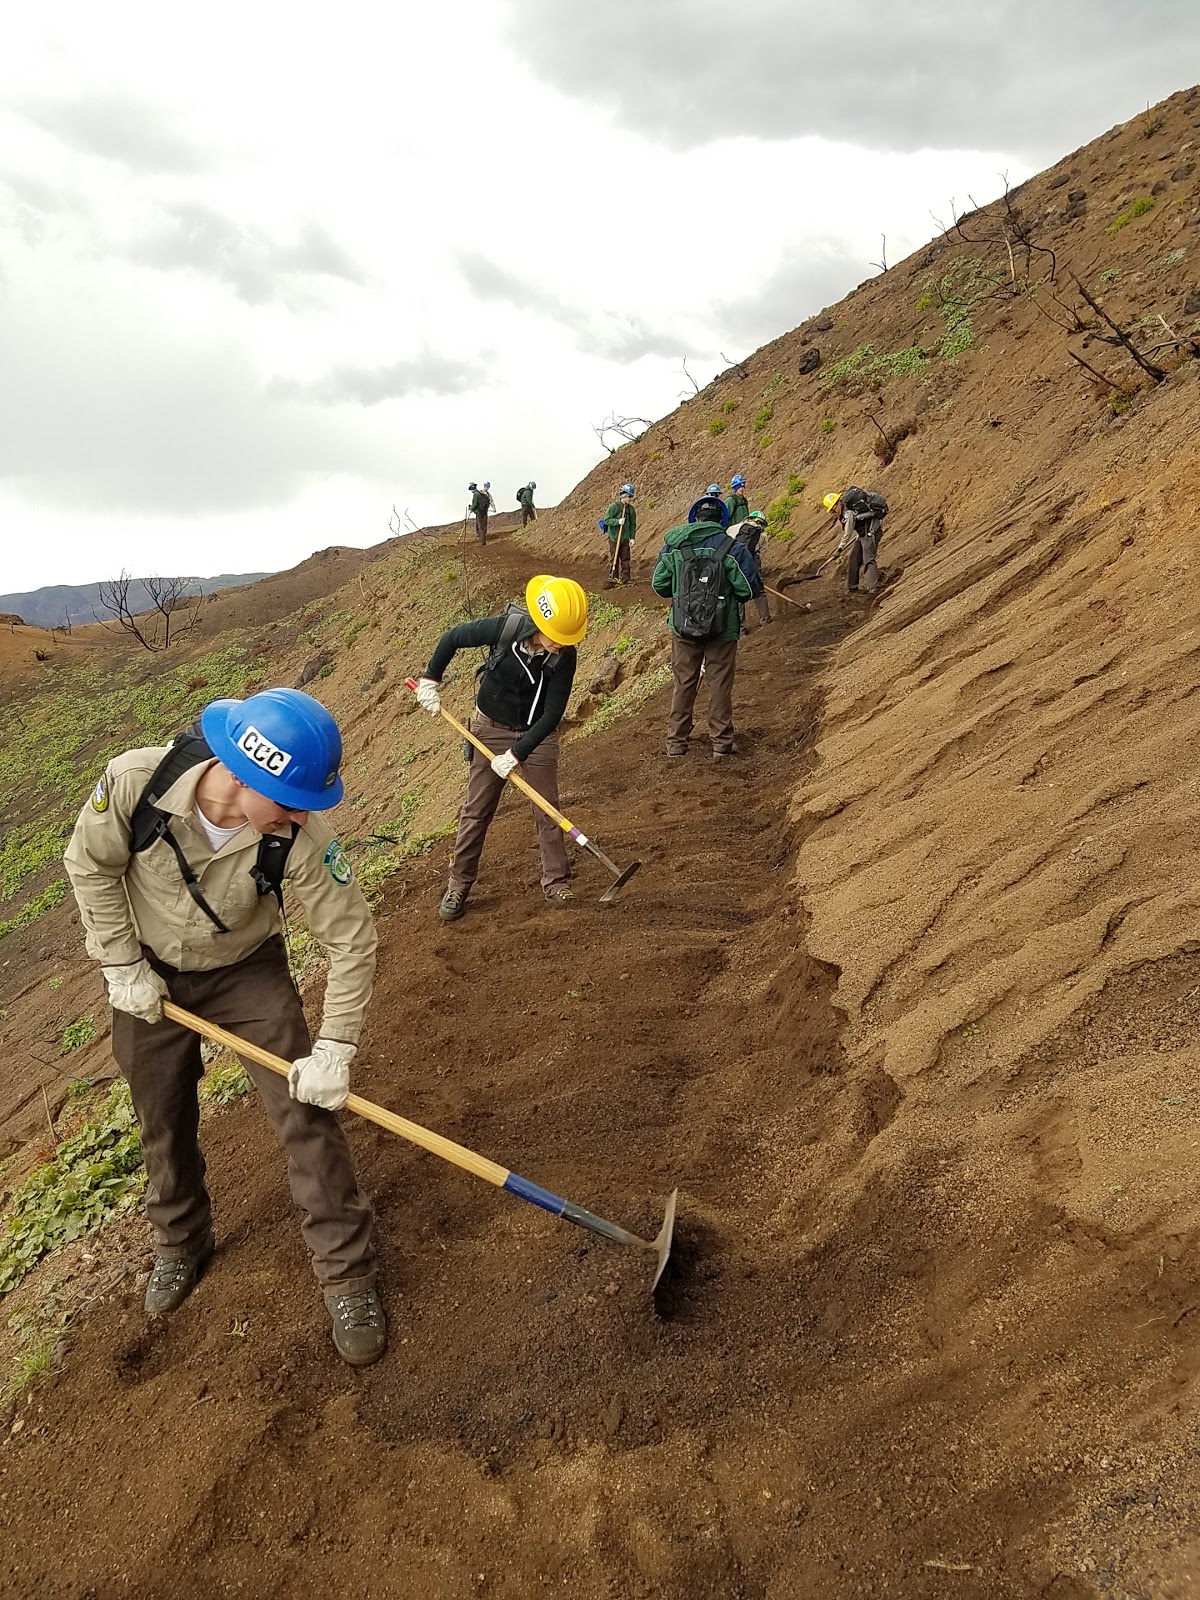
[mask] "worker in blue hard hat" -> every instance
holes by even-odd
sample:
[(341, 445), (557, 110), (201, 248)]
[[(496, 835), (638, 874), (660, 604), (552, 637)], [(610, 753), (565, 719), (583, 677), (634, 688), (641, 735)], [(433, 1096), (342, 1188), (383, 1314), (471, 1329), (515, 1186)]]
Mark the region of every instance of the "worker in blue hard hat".
[[(342, 799), (340, 732), (326, 707), (297, 689), (277, 688), (208, 704), (198, 724), (169, 746), (130, 750), (110, 760), (80, 814), (64, 859), (92, 955), (100, 964), (113, 1012), (112, 1053), (130, 1088), (147, 1173), (146, 1206), (156, 1257), (144, 1300), (148, 1314), (171, 1313), (186, 1299), (214, 1256), (212, 1213), (198, 1141), (198, 1084), (203, 1071), (200, 1037), (163, 1013), (164, 998), (293, 1063), (287, 1080), (243, 1057), (285, 1155), (293, 1199), (304, 1214), (302, 1233), (332, 1321), (333, 1342), (342, 1358), (356, 1367), (377, 1360), (386, 1347), (386, 1324), (378, 1293), (371, 1207), (356, 1181), (346, 1137), (335, 1114), (348, 1098), (349, 1073), (373, 984), (377, 935), (343, 848), (321, 814)], [(284, 865), (291, 888), (329, 960), (321, 1029), (312, 1043), (280, 933)]]
[(627, 481), (620, 486), (618, 498), (610, 503), (603, 517), (598, 520), (598, 525), (609, 541), (607, 587), (629, 583), (631, 571), (631, 547), (636, 534), (635, 486)]

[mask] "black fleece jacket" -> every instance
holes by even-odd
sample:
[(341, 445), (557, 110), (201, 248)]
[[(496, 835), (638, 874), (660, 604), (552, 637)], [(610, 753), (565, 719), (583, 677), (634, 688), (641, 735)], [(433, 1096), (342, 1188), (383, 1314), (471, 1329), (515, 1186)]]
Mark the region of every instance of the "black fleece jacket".
[[(576, 669), (577, 653), (575, 646), (565, 646), (556, 654), (545, 653), (531, 654), (522, 646), (537, 630), (531, 618), (526, 620), (494, 669), (481, 675), (476, 700), (477, 709), (496, 723), (520, 733), (511, 748), (517, 759), (523, 761), (559, 724), (565, 713)], [(441, 635), (423, 675), (439, 683), (454, 654), (461, 648), (496, 645), (505, 621), (502, 615), (457, 625)]]

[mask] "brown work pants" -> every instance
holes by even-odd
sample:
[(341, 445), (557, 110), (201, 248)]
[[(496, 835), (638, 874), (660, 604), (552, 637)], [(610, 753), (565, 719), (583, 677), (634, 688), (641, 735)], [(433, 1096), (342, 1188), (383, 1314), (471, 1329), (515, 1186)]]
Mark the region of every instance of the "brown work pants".
[(703, 667), (709, 702), (709, 734), (715, 752), (732, 752), (734, 748), (732, 694), (736, 663), (737, 641), (710, 640), (696, 643), (671, 635), (671, 659), (673, 678), (673, 694), (667, 725), (667, 750), (673, 754), (685, 751), (693, 726), (693, 708)]
[[(113, 1011), (112, 1052), (129, 1086), (140, 1130), (147, 1181), (145, 1205), (157, 1255), (168, 1259), (194, 1254), (212, 1234), (212, 1216), (198, 1136), (199, 1110), (197, 1087), (203, 1072), (200, 1036), (167, 1018), (150, 1025), (121, 1011)], [(346, 1137), (335, 1113), (290, 1098), (287, 1080), (249, 1059), (241, 1058), (261, 1097), (272, 1128), (285, 1152), (292, 1196), (304, 1215), (301, 1232), (311, 1253), (314, 1272), (322, 1287), (352, 1293), (373, 1283), (376, 1267), (370, 1203), (357, 1184)], [(300, 1001), (290, 977), (283, 940), (275, 935), (237, 964), (205, 972), (179, 972), (146, 953), (179, 1005), (290, 1061), (309, 1054), (311, 1044)]]
[(610, 538), (608, 552), (608, 574), (610, 581), (615, 580), (629, 584), (631, 575), (631, 545), (629, 539), (621, 539), (618, 546), (618, 541)]
[[(472, 747), (468, 784), (455, 842), (449, 882), (452, 889), (465, 890), (475, 882), (486, 834), (507, 782), (496, 775), (482, 754)], [(571, 874), (562, 829), (539, 808), (533, 805), (541, 859), (541, 884), (544, 891), (567, 886)], [(541, 742), (522, 762), (518, 774), (557, 809), (558, 803), (557, 767), (559, 739), (556, 731)], [(499, 725), (476, 710), (470, 724), (472, 732), (497, 755), (507, 751), (520, 736), (518, 731)]]
[(488, 508), (479, 510), (475, 514), (478, 544), (487, 545)]
[(522, 505), (522, 525), (523, 529), (530, 521), (536, 520), (536, 509), (530, 505)]

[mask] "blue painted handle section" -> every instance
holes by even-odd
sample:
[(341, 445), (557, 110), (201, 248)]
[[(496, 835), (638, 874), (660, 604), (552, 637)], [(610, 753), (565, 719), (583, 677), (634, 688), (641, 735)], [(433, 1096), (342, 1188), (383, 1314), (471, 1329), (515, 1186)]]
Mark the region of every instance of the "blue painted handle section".
[(502, 1187), (506, 1191), (543, 1209), (556, 1216), (562, 1216), (567, 1206), (567, 1201), (548, 1190), (514, 1173), (510, 1172)]

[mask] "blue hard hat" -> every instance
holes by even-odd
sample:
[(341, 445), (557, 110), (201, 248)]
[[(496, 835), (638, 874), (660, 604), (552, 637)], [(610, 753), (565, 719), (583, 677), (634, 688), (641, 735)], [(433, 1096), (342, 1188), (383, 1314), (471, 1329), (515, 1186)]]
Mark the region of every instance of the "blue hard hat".
[(628, 495), (632, 496), (635, 492), (634, 487), (631, 483), (625, 483), (621, 485), (619, 493), (622, 495)]
[(484, 480), (483, 486), (485, 489), (490, 488), (490, 480)]
[(721, 487), (719, 483), (711, 483), (706, 490), (706, 494), (711, 495), (720, 496), (722, 492)]
[(739, 473), (734, 475), (731, 481), (731, 489), (740, 489), (744, 487), (746, 482), (745, 477)]
[(689, 524), (701, 521), (718, 522), (723, 529), (728, 525), (728, 511), (719, 495), (707, 494), (694, 503), (689, 512), (687, 520)]
[(339, 804), (345, 791), (338, 771), (342, 755), (342, 738), (332, 715), (322, 704), (300, 690), (272, 687), (243, 700), (221, 699), (210, 703), (201, 714), (201, 730), (213, 754), (247, 787), (288, 810), (321, 811)]

